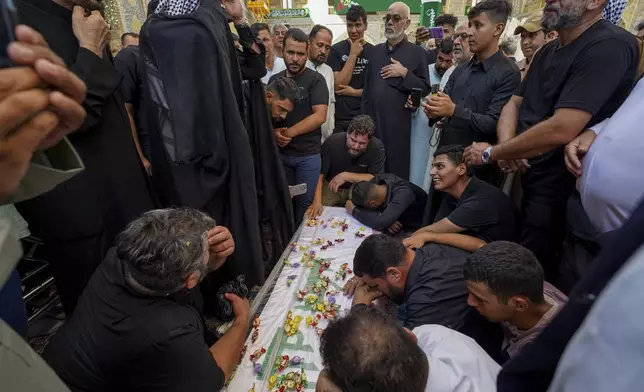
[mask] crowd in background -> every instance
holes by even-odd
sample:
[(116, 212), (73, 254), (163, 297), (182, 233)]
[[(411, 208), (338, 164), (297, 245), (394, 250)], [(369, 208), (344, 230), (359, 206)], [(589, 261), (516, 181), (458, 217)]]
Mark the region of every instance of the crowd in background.
[[(644, 299), (641, 287), (644, 180), (639, 173), (644, 92), (644, 21), (633, 35), (617, 25), (627, 3), (622, 0), (554, 0), (510, 32), (506, 28), (513, 7), (505, 0), (484, 0), (470, 9), (463, 24), (452, 14), (439, 15), (435, 28), (417, 27), (414, 37), (407, 37), (412, 15), (404, 2), (393, 2), (383, 19), (386, 41), (375, 45), (366, 42), (367, 12), (357, 4), (346, 10), (347, 39), (335, 42), (331, 29), (317, 24), (307, 32), (281, 24), (247, 23), (242, 0), (151, 0), (142, 31), (121, 36), (122, 49), (112, 59), (101, 0), (16, 0), (18, 25), (0, 74), (0, 202), (0, 310), (0, 378), (10, 391), (211, 391), (221, 389), (237, 366), (250, 324), (249, 290), (262, 285), (301, 222), (316, 219), (327, 206), (343, 207), (353, 218), (383, 234), (370, 235), (358, 248), (344, 294), (354, 297), (350, 313), (329, 326), (320, 340), (324, 369), (316, 386), (317, 391), (579, 391), (636, 390), (642, 342), (636, 305)], [(16, 265), (26, 225), (42, 241), (67, 320), (40, 358), (21, 338), (28, 327)], [(204, 315), (232, 324), (224, 334), (209, 330)], [(517, 45), (525, 58), (516, 62)]]

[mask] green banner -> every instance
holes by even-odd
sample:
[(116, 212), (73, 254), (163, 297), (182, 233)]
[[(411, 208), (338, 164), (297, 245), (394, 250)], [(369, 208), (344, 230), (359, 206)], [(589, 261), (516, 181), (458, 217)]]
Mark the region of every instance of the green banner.
[(442, 4), (440, 0), (422, 0), (421, 9), (420, 21), (420, 25), (427, 27), (435, 27), (435, 22), (437, 17), (441, 14), (442, 8)]
[(310, 16), (309, 9), (305, 8), (296, 8), (292, 9), (271, 9), (269, 14), (264, 18), (304, 18)]
[[(377, 12), (385, 12), (394, 1), (395, 0), (334, 0), (334, 9), (336, 14), (345, 14), (350, 6), (354, 4), (361, 5), (368, 13)], [(414, 14), (420, 13), (420, 0), (403, 0), (410, 8), (411, 12)], [(320, 1), (322, 0), (315, 0)]]

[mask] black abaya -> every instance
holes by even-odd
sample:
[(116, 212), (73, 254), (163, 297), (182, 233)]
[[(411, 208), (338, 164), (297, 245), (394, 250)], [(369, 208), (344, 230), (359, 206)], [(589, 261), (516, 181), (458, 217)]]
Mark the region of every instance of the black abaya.
[(110, 55), (106, 52), (101, 58), (86, 49), (80, 48), (72, 29), (71, 11), (50, 0), (17, 0), (20, 22), (36, 29), (42, 34), (50, 46), (87, 85), (87, 97), (84, 103), (87, 115), (82, 128), (68, 137), (86, 166), (84, 171), (46, 194), (18, 205), (18, 209), (28, 222), (32, 233), (44, 240), (47, 259), (50, 264), (65, 311), (71, 312), (91, 275), (102, 260), (117, 234), (131, 221), (146, 211), (156, 207), (146, 175), (137, 154), (123, 100), (117, 90), (122, 75), (113, 67)]
[(259, 225), (257, 193), (250, 143), (242, 118), (244, 107), (240, 71), (226, 13), (216, 1), (203, 1), (194, 13), (179, 16), (153, 15), (142, 27), (140, 48), (145, 70), (144, 93), (149, 104), (146, 117), (150, 132), (150, 140), (154, 170), (153, 182), (161, 200), (166, 205), (188, 206), (202, 210), (214, 217), (218, 224), (228, 227), (236, 241), (236, 249), (222, 269), (212, 274), (204, 283), (216, 290), (217, 286), (240, 274), (245, 275), (248, 286), (264, 283), (264, 276)]
[[(412, 118), (412, 112), (404, 107), (413, 87), (423, 90), (423, 97), (430, 92), (427, 58), (425, 51), (421, 47), (404, 40), (391, 49), (384, 43), (378, 44), (369, 51), (369, 61), (365, 78), (363, 93), (363, 112), (370, 115), (374, 120), (376, 127), (375, 134), (384, 144), (387, 156), (385, 172), (394, 174), (403, 179), (409, 180), (410, 165), (410, 145)], [(406, 77), (385, 79), (381, 78), (381, 70), (384, 66), (392, 64), (391, 59), (395, 59), (408, 69)]]

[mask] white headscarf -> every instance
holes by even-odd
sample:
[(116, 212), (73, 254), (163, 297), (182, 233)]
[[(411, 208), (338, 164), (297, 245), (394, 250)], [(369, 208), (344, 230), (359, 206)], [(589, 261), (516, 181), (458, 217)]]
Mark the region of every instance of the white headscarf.
[(176, 16), (191, 13), (195, 11), (199, 4), (199, 0), (160, 0), (158, 5), (155, 11), (155, 14), (164, 13), (172, 16)]
[(605, 19), (612, 23), (612, 24), (619, 25), (622, 15), (625, 9), (627, 4), (627, 0), (608, 0), (608, 3), (603, 11), (604, 20)]

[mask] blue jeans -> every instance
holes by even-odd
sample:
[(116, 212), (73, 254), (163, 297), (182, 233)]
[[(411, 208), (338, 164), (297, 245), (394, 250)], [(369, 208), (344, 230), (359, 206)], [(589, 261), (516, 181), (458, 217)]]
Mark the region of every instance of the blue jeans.
[(289, 156), (280, 154), (287, 180), (289, 185), (297, 185), (303, 183), (307, 184), (307, 193), (294, 198), (295, 214), (295, 219), (297, 226), (302, 221), (305, 211), (312, 203), (315, 194), (315, 190), (320, 175), (321, 165), (321, 158), (319, 154), (306, 156)]

